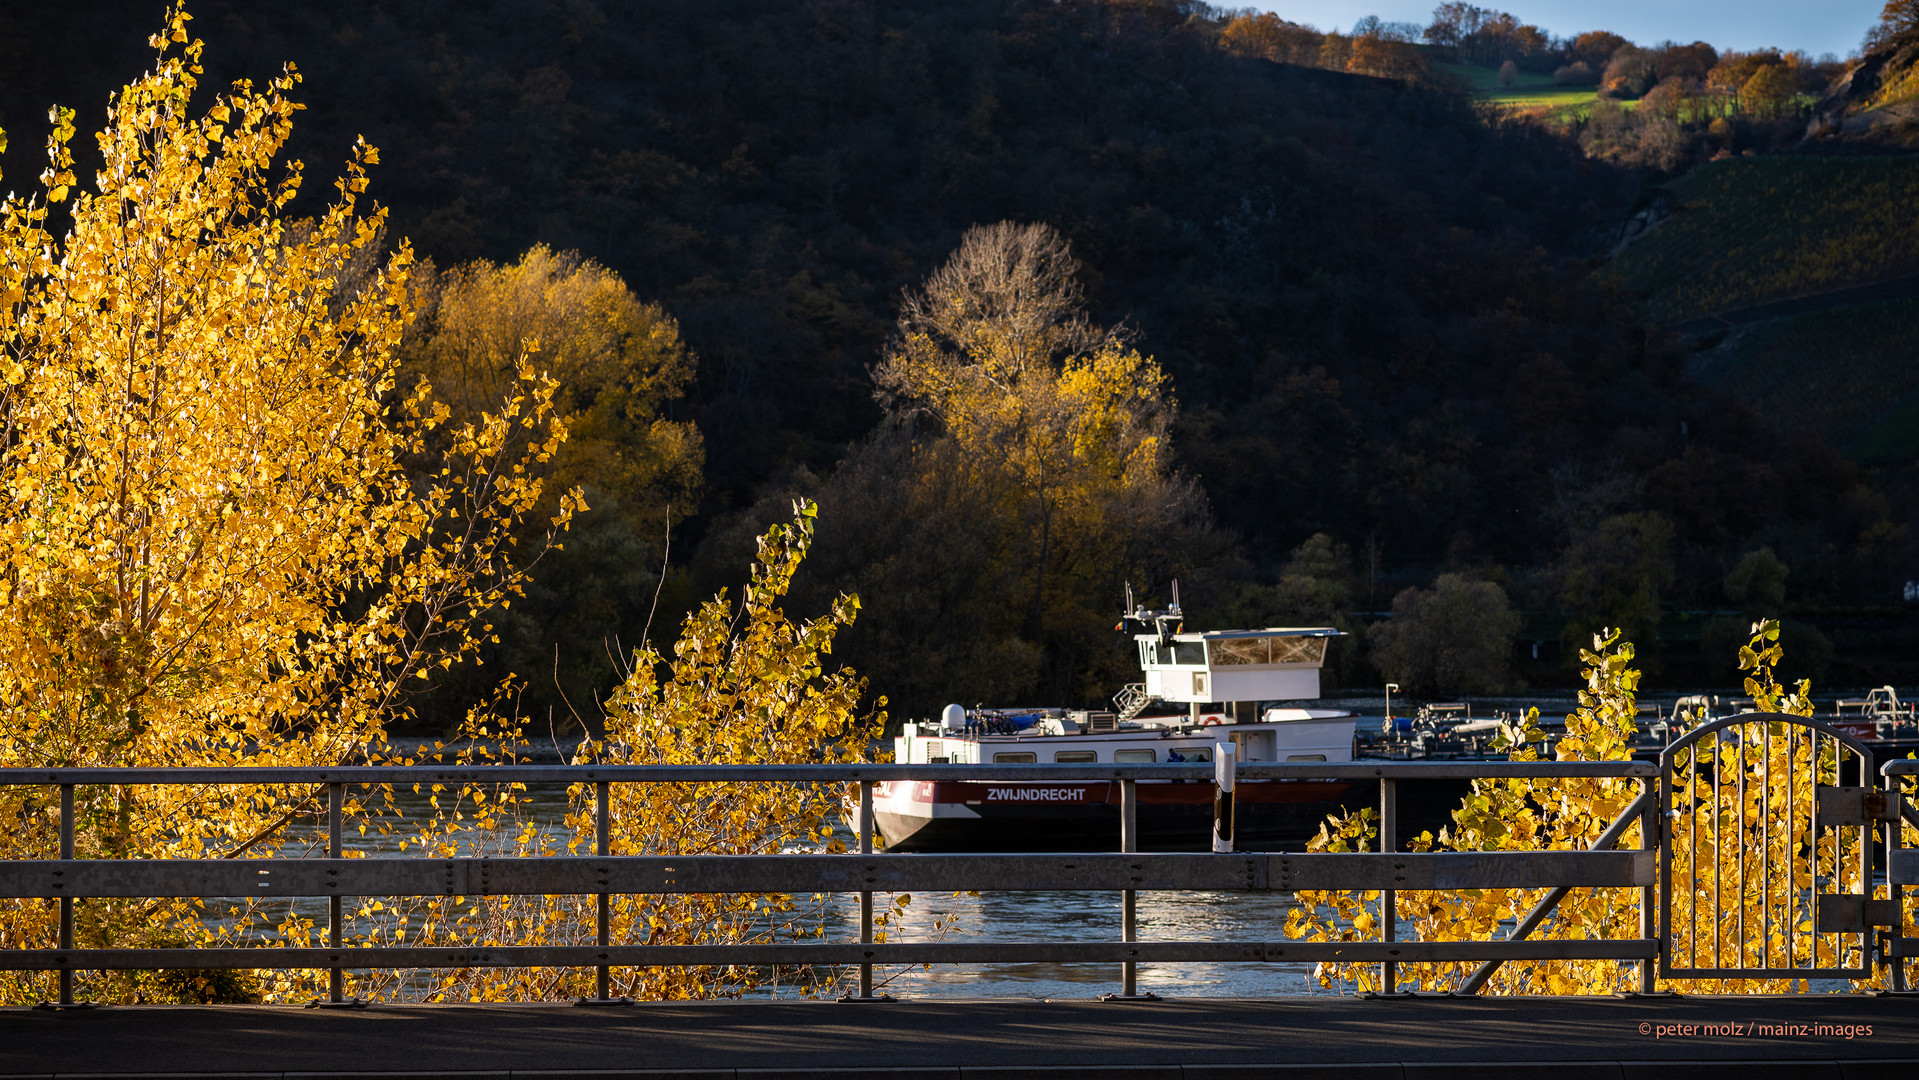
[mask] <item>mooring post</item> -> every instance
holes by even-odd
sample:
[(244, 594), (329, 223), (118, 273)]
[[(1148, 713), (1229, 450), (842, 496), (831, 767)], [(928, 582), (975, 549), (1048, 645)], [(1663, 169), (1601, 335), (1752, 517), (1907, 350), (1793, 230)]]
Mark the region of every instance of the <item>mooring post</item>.
[[(1382, 777), (1380, 781), (1380, 814), (1379, 849), (1382, 854), (1392, 854), (1396, 849), (1396, 788), (1394, 779)], [(1388, 888), (1382, 891), (1382, 941), (1389, 942), (1396, 940), (1396, 890)], [(1384, 994), (1396, 994), (1396, 962), (1386, 961), (1381, 964), (1381, 989)]]
[[(75, 858), (74, 784), (61, 784), (60, 789), (61, 804), (60, 815), (60, 858), (65, 861)], [(73, 902), (72, 896), (62, 896), (59, 901), (60, 909), (59, 946), (64, 953), (74, 949)], [(58, 973), (60, 1004), (67, 1007), (73, 1004), (74, 972), (70, 966), (61, 969)]]
[[(861, 856), (871, 856), (873, 849), (873, 780), (861, 780), (860, 785), (860, 825), (859, 848)], [(873, 943), (873, 910), (872, 891), (860, 892), (861, 926), (861, 944)], [(859, 987), (859, 998), (870, 999), (873, 995), (873, 966), (869, 961), (860, 964)]]
[[(610, 782), (602, 780), (596, 784), (595, 800), (596, 855), (605, 858), (610, 856)], [(602, 948), (610, 947), (610, 894), (602, 889), (597, 898), (597, 944)], [(602, 1001), (610, 999), (610, 965), (602, 964), (596, 968), (596, 997)]]
[(1228, 742), (1214, 742), (1214, 753), (1216, 795), (1212, 849), (1213, 853), (1232, 853), (1234, 849), (1235, 786), (1236, 772), (1235, 744)]
[[(344, 794), (344, 784), (331, 782), (328, 786), (328, 858), (336, 860), (342, 858), (342, 806)], [(340, 950), (342, 945), (343, 899), (337, 892), (329, 897), (329, 919), (328, 940), (331, 950)], [(337, 1004), (344, 1002), (344, 972), (337, 959), (329, 970), (329, 1002)]]

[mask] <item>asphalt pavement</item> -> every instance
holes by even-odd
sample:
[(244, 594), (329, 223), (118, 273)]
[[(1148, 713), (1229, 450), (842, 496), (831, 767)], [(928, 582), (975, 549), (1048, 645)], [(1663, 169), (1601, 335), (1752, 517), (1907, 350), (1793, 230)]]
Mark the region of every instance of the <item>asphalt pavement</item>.
[(1068, 1076), (1097, 1080), (1252, 1080), (1270, 1077), (1513, 1077), (1761, 1080), (1771, 1076), (1898, 1079), (1919, 1075), (1919, 996), (1806, 995), (1789, 997), (1180, 999), (1155, 1002), (928, 1000), (892, 1003), (780, 1002), (659, 1003), (606, 1009), (559, 1005), (379, 1005), (351, 1010), (261, 1006), (136, 1006), (77, 1011), (0, 1008), (0, 1077), (239, 1077), (445, 1080), (584, 1077), (665, 1080), (886, 1080), (1008, 1080)]

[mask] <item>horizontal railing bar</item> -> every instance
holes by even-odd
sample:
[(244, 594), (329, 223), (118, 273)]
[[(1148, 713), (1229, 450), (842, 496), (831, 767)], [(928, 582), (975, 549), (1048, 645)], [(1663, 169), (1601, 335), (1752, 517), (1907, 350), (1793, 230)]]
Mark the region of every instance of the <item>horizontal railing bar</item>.
[[(969, 765), (570, 765), (274, 767), (0, 769), (0, 786), (41, 785), (206, 785), (239, 786), (272, 784), (555, 783), (632, 782), (674, 783), (759, 781), (804, 783), (909, 780), (981, 781), (1080, 780), (1212, 780), (1214, 772), (1211, 764), (1041, 764)], [(1657, 775), (1655, 764), (1633, 761), (1563, 762), (1487, 762), (1451, 762), (1240, 764), (1236, 775), (1241, 779), (1322, 780), (1641, 777)]]
[(1142, 962), (1470, 962), (1487, 960), (1642, 959), (1656, 956), (1657, 941), (1642, 939), (1585, 940), (1546, 939), (1521, 941), (1397, 942), (1256, 942), (1164, 941), (1156, 942), (822, 943), (715, 945), (560, 946), (506, 946), (491, 948), (382, 947), (351, 949), (253, 947), (193, 949), (0, 950), (0, 970), (259, 969), (342, 968), (365, 969), (505, 967), (850, 965), (854, 964)]
[(504, 896), (508, 895), (1011, 890), (1259, 891), (1647, 886), (1653, 882), (1654, 853), (1641, 851), (1241, 854), (1066, 854), (587, 856), (432, 859), (427, 858), (196, 860), (19, 860), (0, 862), (0, 898), (113, 897)]
[(1885, 775), (1919, 775), (1919, 761), (1909, 758), (1889, 760), (1881, 768), (1881, 772)]
[(1676, 968), (1660, 971), (1661, 979), (1699, 978), (1716, 979), (1772, 978), (1801, 978), (1824, 979), (1869, 978), (1874, 974), (1867, 966), (1851, 967), (1827, 967), (1707, 968)]

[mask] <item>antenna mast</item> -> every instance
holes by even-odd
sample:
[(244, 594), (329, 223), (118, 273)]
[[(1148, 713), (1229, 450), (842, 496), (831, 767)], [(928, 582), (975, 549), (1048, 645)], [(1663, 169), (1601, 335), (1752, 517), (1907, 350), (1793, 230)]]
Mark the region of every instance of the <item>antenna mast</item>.
[(1142, 605), (1136, 605), (1130, 582), (1125, 583), (1125, 608), (1122, 615), (1122, 625), (1127, 622), (1137, 623), (1142, 630), (1153, 633), (1162, 643), (1183, 624), (1183, 614), (1179, 600), (1178, 580), (1174, 578), (1171, 583), (1172, 600), (1169, 607), (1162, 610), (1150, 609)]

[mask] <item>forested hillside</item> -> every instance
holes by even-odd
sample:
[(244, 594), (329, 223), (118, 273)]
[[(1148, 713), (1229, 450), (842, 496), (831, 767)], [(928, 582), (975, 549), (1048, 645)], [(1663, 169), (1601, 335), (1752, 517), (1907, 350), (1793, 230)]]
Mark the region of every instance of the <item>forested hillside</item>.
[[(1643, 326), (1627, 298), (1589, 273), (1601, 239), (1633, 210), (1641, 180), (1538, 128), (1488, 122), (1454, 92), (1234, 55), (1219, 46), (1221, 19), (1200, 5), (1149, 0), (501, 0), (461, 11), (418, 0), (274, 4), (198, 0), (193, 29), (208, 41), (209, 83), (269, 76), (290, 59), (304, 76), (293, 152), (325, 176), (359, 133), (381, 149), (369, 194), (392, 208), (389, 240), (405, 237), (443, 269), (480, 257), (508, 265), (538, 243), (601, 263), (672, 318), (698, 369), (682, 396), (661, 399), (664, 420), (695, 425), (705, 453), (697, 517), (674, 527), (673, 558), (703, 588), (736, 571), (744, 514), (802, 488), (821, 495), (822, 577), (813, 589), (891, 578), (863, 573), (880, 558), (937, 563), (939, 552), (868, 551), (835, 526), (830, 477), (849, 454), (877, 469), (872, 440), (893, 429), (868, 372), (884, 355), (903, 295), (944, 262), (973, 224), (1049, 223), (1072, 245), (1089, 317), (1158, 362), (1170, 382), (1172, 466), (1200, 485), (1217, 526), (1184, 564), (1190, 610), (1266, 621), (1325, 616), (1297, 587), (1295, 548), (1320, 533), (1343, 608), (1386, 609), (1397, 590), (1448, 569), (1499, 582), (1519, 604), (1575, 629), (1629, 620), (1653, 656), (1661, 604), (1724, 604), (1723, 580), (1743, 553), (1767, 544), (1791, 567), (1795, 598), (1882, 602), (1905, 536), (1853, 466), (1809, 434), (1770, 431), (1741, 405), (1682, 376), (1683, 348)], [(82, 132), (98, 124), (107, 93), (146, 62), (142, 39), (161, 14), (154, 0), (81, 0), (0, 12), (0, 112), (8, 183), (36, 174), (47, 104), (76, 105)], [(968, 648), (891, 638), (886, 596), (866, 594), (871, 627), (848, 630), (841, 651), (886, 693), (914, 647), (930, 659), (901, 705), (916, 713), (963, 692), (983, 656), (1038, 651), (1024, 684), (991, 687), (1006, 696), (1079, 697), (1116, 655), (1089, 660), (1089, 634), (1029, 641), (1032, 623), (1009, 617)], [(566, 571), (625, 591), (598, 631), (575, 626), (563, 651), (602, 655), (600, 637), (641, 631), (662, 543), (635, 526)], [(528, 642), (579, 608), (577, 592), (552, 604)], [(1168, 555), (1119, 570), (1149, 574), (1183, 567)], [(1082, 623), (1119, 600), (1088, 594)], [(682, 582), (664, 603), (684, 611), (692, 587)]]

